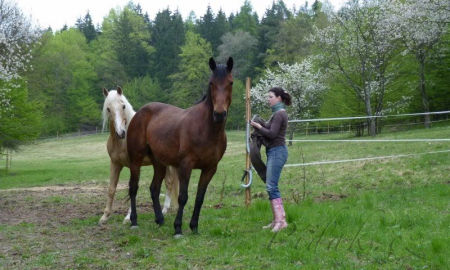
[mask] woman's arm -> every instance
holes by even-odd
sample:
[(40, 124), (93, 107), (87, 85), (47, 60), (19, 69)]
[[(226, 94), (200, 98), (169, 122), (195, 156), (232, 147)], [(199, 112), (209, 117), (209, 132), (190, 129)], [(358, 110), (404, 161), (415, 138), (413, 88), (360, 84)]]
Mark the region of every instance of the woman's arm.
[(261, 125), (259, 125), (260, 127), (258, 128), (260, 133), (264, 136), (270, 139), (274, 139), (279, 133), (281, 126), (283, 122), (283, 118), (281, 113), (276, 113), (273, 117), (270, 127), (271, 128), (267, 128)]

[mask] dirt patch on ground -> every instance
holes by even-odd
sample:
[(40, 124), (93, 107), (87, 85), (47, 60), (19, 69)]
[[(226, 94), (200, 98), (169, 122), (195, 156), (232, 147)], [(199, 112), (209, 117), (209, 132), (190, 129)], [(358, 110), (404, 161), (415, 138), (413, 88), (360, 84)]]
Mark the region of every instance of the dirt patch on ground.
[[(121, 228), (128, 228), (120, 222), (126, 214), (130, 204), (127, 198), (127, 185), (120, 185), (115, 198), (112, 215), (115, 216), (115, 220), (110, 220), (105, 226), (98, 226), (97, 223), (103, 213), (106, 201), (107, 186), (89, 185), (75, 185), (73, 186), (54, 186), (0, 190), (0, 269), (57, 269), (74, 268), (92, 269), (86, 265), (92, 263), (91, 257), (85, 254), (84, 250), (97, 250), (99, 246), (108, 251), (105, 255), (96, 256), (96, 260), (101, 259), (108, 263), (112, 256), (116, 260), (122, 260), (126, 261), (130, 254), (122, 250), (121, 241), (127, 241), (127, 236), (122, 240), (120, 233)], [(137, 204), (138, 212), (143, 213), (154, 212), (148, 197)]]
[[(2, 192), (21, 191), (34, 191), (38, 192), (51, 191), (106, 191), (107, 187), (103, 186), (85, 186), (77, 185), (75, 186), (46, 186), (40, 187), (18, 188), (14, 188), (10, 189), (0, 190), (0, 195)], [(122, 184), (118, 184), (117, 189), (117, 190), (126, 189), (128, 185)]]
[(320, 196), (317, 196), (314, 198), (316, 202), (324, 201), (329, 200), (337, 201), (343, 199), (347, 197), (347, 195), (343, 194), (339, 194), (327, 193), (323, 192)]
[[(55, 186), (9, 189), (0, 191), (0, 224), (7, 225), (16, 225), (22, 223), (31, 223), (39, 225), (50, 224), (54, 225), (65, 224), (74, 219), (83, 219), (89, 217), (96, 216), (101, 217), (106, 201), (107, 186), (85, 186), (77, 185), (75, 186)], [(125, 216), (129, 205), (126, 194), (126, 185), (119, 185), (116, 195), (113, 207), (113, 214), (119, 214)], [(142, 204), (137, 207), (143, 211), (150, 211), (150, 206), (147, 201), (146, 205)]]

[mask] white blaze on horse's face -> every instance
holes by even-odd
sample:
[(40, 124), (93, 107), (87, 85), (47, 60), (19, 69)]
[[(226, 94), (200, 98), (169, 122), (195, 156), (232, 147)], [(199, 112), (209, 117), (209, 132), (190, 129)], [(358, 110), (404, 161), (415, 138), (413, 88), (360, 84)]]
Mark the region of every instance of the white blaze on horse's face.
[(114, 104), (111, 108), (111, 112), (112, 118), (114, 121), (114, 125), (116, 133), (121, 139), (125, 138), (126, 130), (126, 120), (124, 112), (125, 108), (125, 104), (123, 102), (119, 102)]
[(112, 90), (108, 92), (106, 97), (104, 106), (106, 107), (106, 112), (108, 119), (114, 123), (114, 127), (116, 135), (123, 140), (125, 138), (127, 127), (126, 113), (125, 111), (127, 106), (123, 99), (122, 91), (119, 87), (118, 90)]

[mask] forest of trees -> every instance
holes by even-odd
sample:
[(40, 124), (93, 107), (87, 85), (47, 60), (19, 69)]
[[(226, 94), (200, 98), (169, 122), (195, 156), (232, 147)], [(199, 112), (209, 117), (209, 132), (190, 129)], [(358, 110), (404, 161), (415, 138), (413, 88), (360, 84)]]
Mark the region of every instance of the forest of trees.
[[(62, 29), (35, 29), (22, 14), (13, 1), (0, 0), (1, 15), (0, 28), (0, 147), (15, 147), (21, 142), (40, 136), (50, 136), (66, 132), (95, 129), (101, 124), (102, 88), (114, 89), (119, 84), (135, 110), (148, 102), (159, 101), (186, 108), (195, 103), (205, 93), (209, 76), (208, 58), (212, 56), (221, 63), (231, 55), (235, 60), (233, 94), (227, 129), (243, 128), (245, 111), (244, 98), (246, 76), (252, 78), (255, 113), (262, 110), (258, 103), (271, 85), (280, 84), (293, 94), (295, 102), (291, 117), (331, 117), (409, 112), (450, 110), (449, 0), (368, 1), (351, 0), (337, 12), (327, 1), (314, 1), (312, 5), (306, 4), (297, 10), (288, 9), (282, 0), (275, 1), (260, 19), (249, 1), (245, 0), (237, 13), (226, 14), (221, 10), (215, 11), (208, 7), (206, 13), (197, 18), (193, 13), (185, 19), (176, 11), (165, 9), (152, 18), (139, 6), (130, 1), (125, 7), (110, 10), (100, 25), (95, 26), (89, 13), (82, 16), (71, 26), (66, 26)], [(369, 122), (369, 133), (375, 136), (375, 124)]]

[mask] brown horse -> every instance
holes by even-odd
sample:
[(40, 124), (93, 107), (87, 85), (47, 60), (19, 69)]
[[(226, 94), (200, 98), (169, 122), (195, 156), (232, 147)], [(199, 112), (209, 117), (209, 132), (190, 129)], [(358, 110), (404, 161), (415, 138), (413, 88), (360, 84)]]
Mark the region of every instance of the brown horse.
[(226, 65), (217, 65), (213, 58), (208, 61), (212, 72), (206, 96), (199, 103), (185, 110), (171, 105), (159, 103), (151, 103), (142, 107), (131, 121), (128, 131), (127, 142), (130, 161), (130, 172), (129, 193), (131, 201), (131, 226), (137, 226), (136, 199), (141, 166), (145, 158), (149, 157), (153, 164), (154, 174), (150, 189), (155, 215), (155, 222), (161, 226), (164, 222), (164, 217), (158, 200), (162, 181), (166, 173), (166, 166), (173, 166), (177, 168), (180, 186), (178, 200), (179, 207), (174, 224), (176, 237), (182, 234), (181, 230), (183, 211), (188, 198), (188, 186), (192, 169), (200, 169), (201, 173), (197, 191), (194, 210), (190, 225), (191, 230), (196, 234), (198, 227), (198, 222), (200, 211), (208, 185), (216, 171), (218, 163), (221, 159), (226, 149), (227, 141), (225, 131), (227, 112), (231, 103), (233, 79), (231, 73), (233, 65), (233, 60), (230, 56)]

